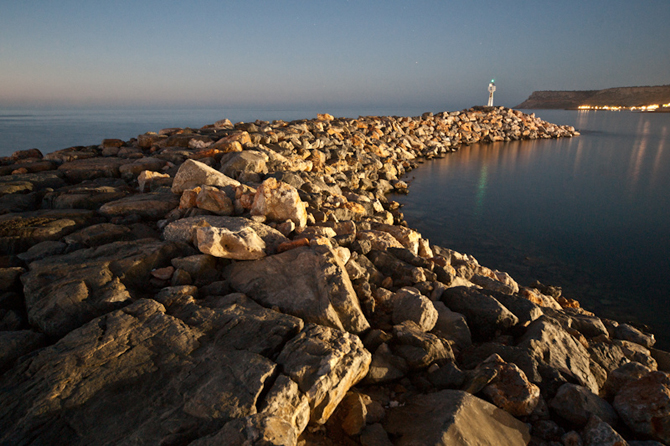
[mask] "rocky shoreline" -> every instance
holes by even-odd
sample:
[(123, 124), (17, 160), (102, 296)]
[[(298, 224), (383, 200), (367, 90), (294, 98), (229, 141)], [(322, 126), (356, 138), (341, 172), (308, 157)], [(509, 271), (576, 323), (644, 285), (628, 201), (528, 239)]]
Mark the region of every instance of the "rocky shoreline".
[(389, 192), (408, 192), (401, 176), (420, 163), (471, 143), (577, 136), (576, 130), (502, 107), (477, 107), (467, 110), (410, 117), (335, 118), (325, 113), (312, 120), (236, 123), (225, 120), (199, 129), (166, 129), (127, 141), (105, 139), (100, 146), (74, 147), (43, 155), (38, 149), (18, 151), (0, 163), (0, 445), (84, 444), (211, 445), (649, 445), (670, 443), (670, 354), (653, 348), (654, 337), (628, 325), (596, 317), (549, 285), (520, 286), (508, 274), (482, 266), (471, 256), (433, 245), (405, 224), (398, 204), (386, 198)]

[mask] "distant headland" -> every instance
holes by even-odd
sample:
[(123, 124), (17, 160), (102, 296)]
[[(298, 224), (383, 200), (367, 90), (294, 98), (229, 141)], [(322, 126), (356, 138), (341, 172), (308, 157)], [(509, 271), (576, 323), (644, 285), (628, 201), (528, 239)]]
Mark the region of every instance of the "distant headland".
[(661, 86), (648, 86), (622, 87), (599, 90), (567, 91), (534, 91), (527, 100), (513, 108), (519, 109), (591, 109), (620, 110), (625, 109), (641, 111), (660, 111), (670, 112), (670, 84)]

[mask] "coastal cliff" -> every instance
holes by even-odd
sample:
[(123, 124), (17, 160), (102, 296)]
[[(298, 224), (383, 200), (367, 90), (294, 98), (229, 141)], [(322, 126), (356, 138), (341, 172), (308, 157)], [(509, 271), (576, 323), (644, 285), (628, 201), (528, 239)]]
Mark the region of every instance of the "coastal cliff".
[(663, 86), (649, 86), (612, 88), (601, 90), (571, 91), (534, 91), (527, 100), (512, 108), (519, 109), (575, 109), (582, 105), (599, 106), (638, 107), (653, 104), (663, 104), (670, 103), (670, 85)]
[(225, 120), (197, 129), (168, 128), (127, 141), (106, 138), (99, 146), (72, 147), (44, 155), (37, 149), (18, 151), (0, 163), (0, 445), (62, 444), (231, 445), (429, 445), (626, 444), (624, 439), (669, 441), (670, 354), (653, 348), (654, 336), (627, 325), (599, 318), (552, 286), (518, 283), (507, 274), (479, 264), (474, 257), (435, 245), (405, 224), (398, 204), (387, 193), (408, 193), (408, 185), (400, 178), (418, 164), (475, 143), (579, 136), (573, 127), (555, 125), (518, 111), (495, 106), (411, 117), (335, 118), (325, 113), (312, 120), (236, 123)]

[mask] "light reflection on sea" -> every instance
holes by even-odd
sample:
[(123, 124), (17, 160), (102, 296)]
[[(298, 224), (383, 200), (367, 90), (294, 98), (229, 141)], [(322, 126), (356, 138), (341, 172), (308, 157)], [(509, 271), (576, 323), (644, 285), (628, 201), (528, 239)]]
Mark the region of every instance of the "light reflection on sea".
[(410, 195), (393, 197), (405, 205), (403, 211), (410, 227), (415, 227), (432, 242), (474, 255), (482, 264), (508, 272), (523, 285), (537, 279), (546, 284), (562, 286), (566, 296), (582, 301), (583, 306), (605, 317), (651, 325), (665, 348), (670, 347), (670, 237), (667, 227), (670, 220), (670, 151), (664, 150), (668, 142), (669, 114), (579, 111), (543, 111), (535, 114), (553, 123), (575, 125), (583, 136), (569, 139), (524, 141), (470, 146), (439, 160), (429, 161), (407, 175), (410, 180)]

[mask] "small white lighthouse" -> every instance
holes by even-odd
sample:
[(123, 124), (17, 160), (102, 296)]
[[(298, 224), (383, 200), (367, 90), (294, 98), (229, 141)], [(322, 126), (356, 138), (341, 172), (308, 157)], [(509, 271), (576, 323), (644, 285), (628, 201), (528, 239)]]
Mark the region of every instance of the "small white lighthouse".
[(496, 92), (495, 79), (492, 79), (490, 83), (488, 88), (489, 94), (488, 105), (489, 107), (493, 106), (493, 97), (495, 90)]

